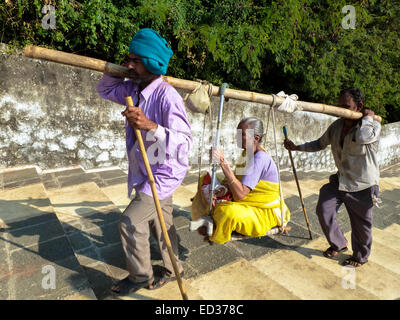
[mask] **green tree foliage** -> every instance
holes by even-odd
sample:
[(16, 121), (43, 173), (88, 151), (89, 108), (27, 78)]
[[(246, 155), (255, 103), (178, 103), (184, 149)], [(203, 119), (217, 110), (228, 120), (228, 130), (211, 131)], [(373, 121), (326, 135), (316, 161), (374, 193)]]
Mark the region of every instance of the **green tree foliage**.
[[(269, 93), (275, 93), (283, 89), (288, 93), (297, 93), (301, 100), (335, 104), (340, 88), (353, 86), (362, 88), (367, 98), (366, 105), (389, 122), (400, 120), (400, 2), (395, 0), (363, 0), (350, 3), (346, 0), (289, 0), (285, 1), (247, 0), (89, 0), (74, 1), (5, 0), (0, 6), (0, 42), (18, 46), (33, 44), (95, 57), (118, 63), (127, 55), (129, 41), (136, 31), (144, 27), (150, 27), (160, 32), (170, 43), (175, 52), (167, 73), (173, 76), (188, 79), (205, 79), (217, 85), (227, 81), (234, 88)], [(44, 15), (41, 11), (44, 3), (53, 5), (56, 10), (56, 29), (42, 29), (41, 21)], [(353, 5), (356, 13), (355, 29), (342, 28), (342, 20), (346, 15), (341, 9), (348, 4)]]

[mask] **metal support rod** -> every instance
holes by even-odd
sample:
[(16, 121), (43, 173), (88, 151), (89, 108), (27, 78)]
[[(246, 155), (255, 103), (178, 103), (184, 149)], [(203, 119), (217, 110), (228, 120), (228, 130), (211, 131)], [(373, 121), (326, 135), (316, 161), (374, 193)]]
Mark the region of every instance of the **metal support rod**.
[[(228, 83), (223, 83), (220, 88), (220, 100), (218, 117), (217, 124), (216, 139), (215, 144), (215, 148), (219, 148), (220, 142), (220, 126), (222, 118), (225, 89), (228, 87)], [(209, 212), (209, 216), (213, 215), (212, 214), (212, 198), (214, 193), (216, 181), (216, 171), (217, 165), (216, 163), (212, 163), (212, 173), (211, 186), (210, 195)]]

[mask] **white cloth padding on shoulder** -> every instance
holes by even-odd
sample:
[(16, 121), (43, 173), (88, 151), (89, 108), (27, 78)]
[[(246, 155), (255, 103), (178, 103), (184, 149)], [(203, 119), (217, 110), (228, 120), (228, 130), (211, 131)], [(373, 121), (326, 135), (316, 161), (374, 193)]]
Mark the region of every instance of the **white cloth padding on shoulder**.
[(283, 91), (281, 91), (276, 95), (280, 97), (285, 97), (285, 99), (283, 103), (279, 106), (277, 110), (283, 112), (292, 113), (298, 110), (302, 110), (297, 104), (298, 96), (295, 94), (288, 95)]

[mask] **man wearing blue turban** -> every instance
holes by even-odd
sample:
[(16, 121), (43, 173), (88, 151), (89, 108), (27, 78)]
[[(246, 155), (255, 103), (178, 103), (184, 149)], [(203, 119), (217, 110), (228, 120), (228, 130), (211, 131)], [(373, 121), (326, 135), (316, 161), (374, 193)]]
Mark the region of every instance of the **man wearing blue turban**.
[(148, 28), (139, 30), (132, 39), (129, 46), (129, 52), (133, 54), (137, 55), (141, 57), (142, 62), (147, 70), (153, 74), (162, 75), (166, 74), (167, 69), (169, 61), (173, 54), (172, 50), (165, 39), (160, 36), (157, 32)]
[[(180, 271), (183, 275), (183, 269), (178, 257), (178, 243), (172, 215), (173, 210), (172, 201), (172, 194), (182, 182), (188, 169), (188, 157), (192, 141), (191, 130), (182, 98), (176, 90), (162, 79), (161, 75), (166, 73), (169, 61), (173, 53), (166, 40), (153, 30), (146, 28), (138, 31), (130, 42), (128, 60), (123, 64), (129, 69), (132, 76), (129, 80), (108, 74), (104, 74), (97, 87), (98, 93), (104, 98), (125, 106), (125, 97), (131, 96), (136, 107), (129, 107), (122, 113), (125, 117), (126, 143), (129, 167), (128, 174), (128, 196), (135, 188), (135, 197), (124, 211), (119, 224), (122, 244), (125, 254), (129, 276), (119, 282), (112, 290), (121, 294), (126, 294), (144, 287), (151, 289), (158, 288), (170, 281), (176, 279), (159, 222), (145, 168), (134, 132), (134, 127), (141, 130), (155, 182), (167, 229)], [(158, 243), (166, 270), (158, 280), (154, 278), (151, 262), (149, 237), (151, 232)]]

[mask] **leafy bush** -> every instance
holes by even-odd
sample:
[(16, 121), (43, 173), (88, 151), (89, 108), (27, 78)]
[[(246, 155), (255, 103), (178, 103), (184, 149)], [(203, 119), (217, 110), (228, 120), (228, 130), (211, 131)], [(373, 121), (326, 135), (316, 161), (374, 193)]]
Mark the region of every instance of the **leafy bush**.
[(346, 14), (341, 9), (348, 4), (346, 0), (290, 0), (286, 1), (246, 0), (120, 0), (44, 1), (56, 8), (56, 29), (42, 29), (41, 21), (44, 15), (41, 11), (45, 2), (38, 0), (6, 0), (0, 7), (0, 42), (22, 47), (29, 43), (90, 56), (118, 63), (126, 56), (130, 39), (140, 28), (150, 27), (160, 32), (170, 43), (174, 51), (168, 72), (172, 76), (188, 79), (205, 79), (217, 85), (228, 81), (232, 87), (259, 92), (274, 93), (283, 90), (289, 93), (297, 93), (301, 100), (335, 104), (340, 88), (352, 86), (360, 87), (368, 97), (365, 104), (389, 122), (400, 120), (400, 7), (399, 1), (362, 0), (352, 4), (356, 11), (356, 29), (344, 29), (341, 23)]

